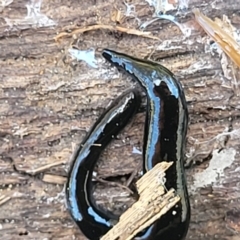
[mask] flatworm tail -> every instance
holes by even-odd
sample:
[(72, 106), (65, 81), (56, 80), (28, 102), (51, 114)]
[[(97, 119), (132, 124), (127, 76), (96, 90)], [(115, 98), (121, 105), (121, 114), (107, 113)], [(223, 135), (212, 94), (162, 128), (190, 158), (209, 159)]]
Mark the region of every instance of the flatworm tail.
[(92, 240), (97, 240), (107, 232), (112, 227), (113, 223), (112, 219), (116, 219), (116, 216), (106, 211), (105, 212), (96, 205), (93, 199), (91, 190), (92, 188), (92, 176), (94, 167), (102, 151), (108, 144), (121, 130), (129, 121), (129, 120), (137, 111), (140, 105), (141, 99), (138, 92), (134, 91), (130, 91), (117, 98), (114, 102), (101, 116), (97, 121), (89, 132), (89, 133), (83, 141), (80, 148), (77, 153), (74, 161), (70, 169), (70, 173), (66, 187), (67, 205), (72, 217), (86, 237)]

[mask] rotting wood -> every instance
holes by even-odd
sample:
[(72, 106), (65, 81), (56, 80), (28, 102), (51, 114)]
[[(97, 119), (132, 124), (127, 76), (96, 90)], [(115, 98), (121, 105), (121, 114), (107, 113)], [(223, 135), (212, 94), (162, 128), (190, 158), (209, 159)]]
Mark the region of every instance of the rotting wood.
[[(145, 29), (163, 41), (158, 41), (116, 31), (106, 30), (89, 31), (73, 39), (63, 38), (57, 45), (54, 40), (56, 34), (75, 26), (80, 28), (98, 23), (106, 25), (114, 25), (111, 20), (111, 14), (115, 7), (124, 13), (126, 7), (122, 1), (104, 1), (73, 1), (69, 2), (57, 1), (42, 1), (40, 13), (54, 20), (57, 24), (54, 28), (44, 27), (34, 27), (30, 24), (10, 26), (3, 19), (25, 19), (27, 10), (23, 1), (8, 1), (9, 5), (1, 10), (0, 43), (0, 113), (0, 195), (12, 198), (3, 198), (5, 203), (0, 206), (0, 219), (1, 237), (5, 240), (23, 240), (41, 239), (67, 240), (71, 239), (86, 240), (70, 216), (65, 207), (64, 185), (42, 182), (42, 174), (52, 174), (67, 177), (73, 145), (80, 144), (86, 133), (110, 101), (132, 86), (131, 80), (103, 63), (99, 53), (95, 56), (99, 62), (98, 69), (89, 68), (84, 62), (69, 62), (66, 54), (72, 41), (82, 50), (93, 48), (108, 47), (141, 58), (148, 58), (158, 61), (173, 72), (179, 79), (183, 85), (188, 104), (190, 121), (189, 126), (186, 155), (196, 161), (208, 160), (204, 163), (186, 170), (188, 187), (191, 188), (193, 176), (208, 167), (212, 149), (234, 148), (237, 152), (234, 163), (224, 171), (225, 177), (220, 176), (211, 186), (207, 186), (190, 195), (192, 214), (188, 233), (186, 240), (230, 240), (239, 239), (239, 228), (235, 227), (239, 223), (240, 161), (239, 131), (240, 105), (239, 97), (233, 92), (233, 79), (224, 74), (221, 56), (208, 36), (194, 27), (196, 23), (192, 9), (199, 8), (202, 13), (212, 19), (226, 15), (234, 27), (240, 30), (240, 4), (237, 0), (221, 1), (212, 1), (205, 5), (200, 0), (179, 2), (190, 2), (186, 8), (169, 12), (182, 24), (191, 29), (191, 36), (185, 37), (176, 25), (166, 20), (155, 22)], [(127, 185), (125, 176), (141, 170), (142, 156), (132, 152), (133, 146), (141, 150), (144, 127), (145, 113), (138, 113), (133, 124), (123, 130), (118, 139), (113, 141), (100, 158), (96, 169), (97, 175), (103, 179), (110, 177), (122, 176), (120, 184)], [(125, 189), (103, 183), (94, 193), (94, 197), (105, 207), (125, 206), (134, 201)], [(130, 3), (135, 6), (137, 18), (143, 22), (151, 19), (153, 12), (146, 2), (137, 0)], [(129, 18), (120, 24), (130, 29), (138, 29), (138, 23), (135, 17)], [(36, 169), (47, 166), (44, 171), (31, 176), (23, 174), (32, 169)], [(64, 164), (49, 168), (50, 164), (63, 159)], [(225, 132), (229, 132), (229, 136), (208, 141)], [(19, 174), (13, 167), (13, 163), (23, 173)]]
[(131, 240), (138, 233), (145, 229), (162, 216), (174, 206), (180, 199), (176, 194), (175, 189), (170, 189), (166, 194), (163, 182), (164, 176), (164, 172), (173, 164), (171, 163), (163, 162), (158, 164), (151, 170), (144, 175), (141, 179), (136, 182), (139, 195), (139, 200), (130, 207), (127, 211), (122, 214), (118, 223), (106, 234), (100, 240)]

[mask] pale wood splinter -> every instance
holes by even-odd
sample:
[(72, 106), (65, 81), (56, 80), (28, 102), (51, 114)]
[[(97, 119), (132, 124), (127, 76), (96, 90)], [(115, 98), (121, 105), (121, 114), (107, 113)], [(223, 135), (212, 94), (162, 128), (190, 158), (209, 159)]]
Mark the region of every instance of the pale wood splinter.
[(101, 238), (101, 240), (128, 240), (132, 239), (135, 235), (143, 230), (154, 222), (162, 216), (174, 206), (180, 199), (180, 198), (176, 193), (174, 189), (170, 189), (167, 193), (164, 186), (164, 182), (165, 172), (173, 163), (161, 162), (155, 166), (152, 170), (148, 172), (140, 179), (136, 183), (139, 195), (139, 200), (130, 207), (126, 212), (122, 214), (118, 223)]

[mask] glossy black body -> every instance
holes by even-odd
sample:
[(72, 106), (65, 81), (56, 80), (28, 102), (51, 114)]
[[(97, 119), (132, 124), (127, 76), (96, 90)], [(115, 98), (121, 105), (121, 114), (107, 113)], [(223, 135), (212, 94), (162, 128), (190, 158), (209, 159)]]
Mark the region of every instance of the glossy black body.
[(162, 161), (173, 161), (174, 163), (166, 173), (166, 189), (174, 188), (182, 200), (162, 218), (157, 221), (140, 237), (135, 237), (135, 239), (168, 240), (184, 240), (188, 230), (190, 218), (190, 206), (189, 202), (183, 162), (184, 158), (185, 142), (187, 132), (188, 118), (187, 106), (183, 90), (180, 84), (169, 70), (157, 63), (145, 60), (135, 58), (111, 50), (105, 49), (102, 54), (104, 58), (117, 67), (127, 73), (141, 84), (145, 91), (147, 96), (148, 102), (143, 149), (144, 153), (143, 158), (143, 173), (152, 169), (154, 165)]
[(140, 105), (141, 99), (137, 91), (130, 91), (117, 98), (114, 102), (97, 121), (89, 132), (89, 133), (83, 141), (80, 148), (76, 154), (75, 159), (70, 169), (70, 173), (66, 187), (67, 203), (68, 208), (73, 218), (83, 233), (91, 240), (97, 240), (107, 232), (114, 224), (113, 220), (117, 217), (99, 208), (95, 203), (92, 196), (92, 176), (94, 167), (102, 151), (108, 144), (120, 131), (129, 121), (129, 120), (136, 112)]

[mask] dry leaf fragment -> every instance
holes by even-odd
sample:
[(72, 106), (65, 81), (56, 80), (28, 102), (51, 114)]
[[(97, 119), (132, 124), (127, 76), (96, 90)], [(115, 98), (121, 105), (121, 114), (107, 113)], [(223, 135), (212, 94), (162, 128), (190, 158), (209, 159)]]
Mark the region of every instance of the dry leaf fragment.
[(193, 11), (195, 15), (196, 20), (199, 24), (205, 31), (222, 49), (232, 60), (239, 68), (240, 66), (240, 46), (233, 37), (221, 28), (218, 24), (207, 17), (200, 12), (199, 9), (194, 9)]

